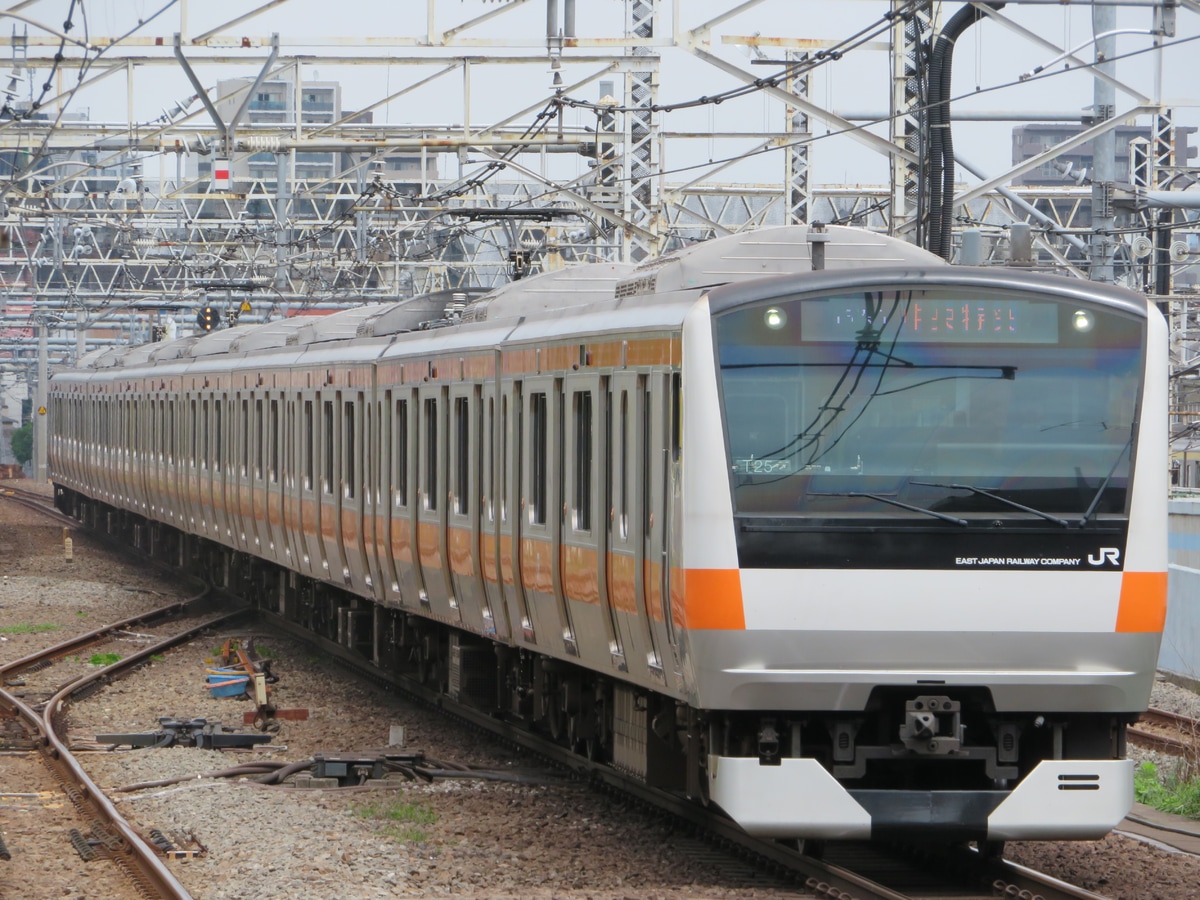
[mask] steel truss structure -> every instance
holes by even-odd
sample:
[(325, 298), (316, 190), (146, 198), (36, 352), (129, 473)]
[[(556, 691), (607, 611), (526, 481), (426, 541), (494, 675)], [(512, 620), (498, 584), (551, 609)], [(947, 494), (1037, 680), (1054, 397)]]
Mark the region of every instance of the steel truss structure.
[[(289, 10), (307, 0), (272, 0), (222, 22), (218, 5), (162, 0), (166, 10), (120, 35), (83, 37), (44, 23), (61, 21), (65, 0), (26, 0), (1, 11), (14, 30), (1, 40), (11, 67), (0, 134), (0, 369), (32, 370), (40, 339), (51, 367), (106, 344), (148, 341), (171, 325), (189, 331), (202, 304), (246, 322), (401, 298), (432, 290), (490, 286), (540, 269), (600, 259), (639, 259), (684, 243), (761, 225), (808, 221), (852, 223), (921, 241), (925, 110), (924, 66), (942, 19), (959, 8), (928, 0), (858, 0), (842, 34), (804, 35), (808, 1), (742, 0), (695, 19), (687, 4), (623, 0), (623, 17), (569, 0), (433, 0), (378, 27), (356, 22), (357, 38), (287, 32)], [(1111, 0), (1145, 22), (1139, 33), (1159, 72), (1147, 86), (1095, 68), (1092, 43), (1071, 48), (1026, 25), (1021, 16), (1050, 0), (1020, 0), (999, 11), (977, 2), (991, 39), (1032, 46), (1059, 66), (1087, 67), (1116, 93), (1115, 109), (1094, 117), (1082, 132), (1003, 172), (982, 172), (960, 158), (954, 229), (981, 231), (988, 262), (1005, 262), (1011, 225), (1030, 224), (1038, 263), (1089, 277), (1088, 233), (1094, 189), (1086, 185), (1014, 187), (1019, 177), (1125, 122), (1153, 122), (1140, 183), (1105, 185), (1117, 216), (1115, 278), (1167, 294), (1170, 273), (1192, 263), (1196, 211), (1156, 207), (1151, 192), (1187, 193), (1196, 172), (1174, 154), (1173, 112), (1162, 102), (1162, 48), (1200, 28), (1200, 0)], [(813, 96), (814, 77), (867, 56), (886, 60), (885, 114), (851, 113)], [(810, 148), (831, 136), (878, 154), (887, 183), (839, 185), (817, 180)], [(316, 68), (369, 75), (377, 87), (369, 103), (307, 120), (302, 92)], [(760, 131), (705, 127), (702, 116), (751, 95), (778, 112)], [(291, 118), (256, 119), (260, 85), (275, 80), (295, 86)], [(389, 110), (433, 95), (458, 124), (391, 122)], [(148, 80), (177, 82), (186, 95), (153, 117), (143, 109)], [(228, 185), (196, 168), (196, 163), (259, 161), (258, 175), (234, 177)], [(698, 92), (664, 74), (678, 58), (725, 86)], [(82, 104), (125, 93), (124, 121), (78, 116)], [(1022, 114), (955, 109), (955, 120), (1021, 120)], [(1181, 367), (1200, 355), (1192, 327), (1178, 343)], [(740, 27), (765, 9), (775, 10), (772, 34)], [(212, 79), (233, 73), (244, 81), (220, 96)], [(315, 154), (334, 163), (317, 177), (304, 166)], [(1154, 243), (1149, 255), (1136, 256), (1133, 239), (1144, 232)], [(419, 162), (401, 175), (397, 159)]]

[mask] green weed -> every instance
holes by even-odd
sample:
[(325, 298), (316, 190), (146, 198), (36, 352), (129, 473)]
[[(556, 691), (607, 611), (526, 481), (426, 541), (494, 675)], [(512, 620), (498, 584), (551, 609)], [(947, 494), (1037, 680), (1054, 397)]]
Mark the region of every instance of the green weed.
[(420, 826), (433, 825), (436, 821), (436, 814), (432, 808), (422, 802), (410, 802), (398, 797), (383, 800), (373, 801), (354, 807), (355, 814), (361, 817), (379, 820), (383, 822), (382, 832), (395, 840), (405, 843), (422, 843), (429, 840), (431, 834)]
[(1194, 818), (1200, 818), (1200, 780), (1184, 778), (1179, 768), (1172, 771), (1160, 773), (1157, 766), (1151, 762), (1144, 762), (1134, 773), (1135, 800), (1164, 812)]
[(122, 657), (118, 654), (112, 653), (98, 653), (92, 655), (89, 660), (89, 664), (97, 666), (108, 666), (120, 661)]
[(25, 634), (38, 633), (58, 630), (61, 626), (56, 624), (46, 623), (33, 624), (29, 623), (21, 623), (17, 624), (0, 627), (0, 633), (11, 634)]

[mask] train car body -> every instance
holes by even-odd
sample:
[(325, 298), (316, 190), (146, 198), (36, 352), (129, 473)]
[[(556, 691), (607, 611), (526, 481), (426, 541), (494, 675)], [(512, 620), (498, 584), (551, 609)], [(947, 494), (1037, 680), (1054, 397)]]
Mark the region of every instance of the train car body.
[[(1010, 270), (956, 268), (904, 243), (853, 229), (771, 228), (696, 245), (636, 268), (601, 263), (538, 276), (467, 301), (436, 297), (227, 331), (92, 358), (52, 379), (51, 468), (63, 507), (150, 550), (196, 564), (265, 607), (385, 666), (405, 669), (658, 784), (719, 805), (750, 832), (784, 838), (924, 837), (987, 840), (1101, 837), (1132, 804), (1132, 764), (1124, 758), (1124, 725), (1147, 706), (1166, 609), (1166, 327), (1146, 299), (1116, 288)], [(825, 268), (813, 271), (813, 240), (820, 242)]]

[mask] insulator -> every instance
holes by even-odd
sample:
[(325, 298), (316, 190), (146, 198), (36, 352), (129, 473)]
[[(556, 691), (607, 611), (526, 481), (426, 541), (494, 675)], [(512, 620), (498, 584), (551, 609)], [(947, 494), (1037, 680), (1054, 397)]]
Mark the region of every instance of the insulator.
[(280, 152), (284, 149), (282, 145), (282, 140), (279, 136), (257, 135), (252, 135), (243, 139), (243, 143), (246, 149), (252, 152), (271, 152), (275, 153)]

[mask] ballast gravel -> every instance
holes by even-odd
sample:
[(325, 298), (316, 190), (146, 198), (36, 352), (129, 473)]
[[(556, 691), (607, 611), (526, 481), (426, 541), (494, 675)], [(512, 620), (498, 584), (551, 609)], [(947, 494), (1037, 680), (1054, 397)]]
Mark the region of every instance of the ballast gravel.
[[(370, 900), (395, 897), (532, 898), (536, 900), (660, 900), (794, 897), (803, 892), (728, 860), (660, 817), (539, 767), (534, 760), (340, 670), (309, 646), (263, 631), (217, 633), (172, 652), (71, 707), (70, 738), (92, 777), (143, 835), (156, 828), (183, 849), (203, 849), (195, 858), (171, 862), (172, 869), (196, 900)], [(121, 561), (87, 536), (74, 534), (74, 561), (63, 560), (61, 527), (45, 525), (38, 515), (0, 501), (0, 623), (56, 626), (53, 632), (0, 631), (0, 664), (44, 645), (186, 594), (188, 587), (144, 565)], [(253, 705), (242, 699), (213, 698), (203, 685), (213, 652), (227, 639), (254, 640), (279, 677), (271, 699), (280, 708), (307, 709), (307, 721), (283, 720), (267, 746), (224, 752), (187, 748), (124, 750), (93, 749), (97, 733), (155, 733), (160, 717), (215, 720), (238, 731), (255, 732), (241, 718)], [(1186, 900), (1200, 883), (1200, 860), (1114, 834), (1099, 842), (1009, 844), (1007, 857), (1118, 900)], [(208, 774), (258, 760), (288, 762), (334, 753), (370, 754), (386, 745), (394, 726), (404, 726), (404, 745), (387, 748), (389, 753), (422, 753), (430, 759), (482, 768), (501, 780), (454, 779), (372, 782), (375, 787), (330, 789), (262, 786), (244, 778), (208, 778)], [(0, 863), (0, 897), (30, 900), (85, 900), (90, 885), (46, 875), (33, 884), (21, 875), (21, 848), (12, 848), (13, 860)], [(1154, 704), (1200, 717), (1200, 697), (1162, 681), (1155, 686)], [(19, 789), (5, 783), (4, 756), (0, 755), (0, 792)], [(69, 848), (63, 835), (46, 834), (44, 839)]]

